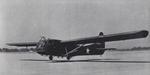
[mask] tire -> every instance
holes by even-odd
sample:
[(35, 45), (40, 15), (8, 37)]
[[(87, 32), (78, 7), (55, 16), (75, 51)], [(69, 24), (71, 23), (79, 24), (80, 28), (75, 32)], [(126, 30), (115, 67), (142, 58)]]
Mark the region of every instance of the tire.
[(53, 56), (50, 55), (49, 58), (49, 60), (53, 60)]
[(69, 57), (66, 57), (68, 61), (72, 58), (68, 56)]

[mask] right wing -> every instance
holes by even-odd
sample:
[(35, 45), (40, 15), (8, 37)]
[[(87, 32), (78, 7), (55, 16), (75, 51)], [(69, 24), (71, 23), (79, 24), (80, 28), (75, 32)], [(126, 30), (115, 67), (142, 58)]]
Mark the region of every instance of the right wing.
[(25, 43), (7, 43), (7, 45), (12, 46), (17, 46), (22, 47), (33, 46), (37, 46), (38, 42), (27, 42)]

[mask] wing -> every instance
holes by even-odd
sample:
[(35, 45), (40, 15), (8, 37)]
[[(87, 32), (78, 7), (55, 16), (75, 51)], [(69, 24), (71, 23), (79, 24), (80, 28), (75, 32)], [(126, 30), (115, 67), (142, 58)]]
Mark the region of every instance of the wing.
[[(97, 43), (106, 42), (116, 41), (125, 40), (134, 39), (147, 37), (148, 33), (148, 31), (144, 30), (140, 30), (142, 31), (136, 31), (130, 32), (120, 33), (114, 34), (104, 35), (92, 37), (84, 38), (75, 40), (65, 41), (64, 41), (59, 42), (63, 45), (79, 44)], [(28, 46), (37, 46), (38, 44), (38, 42), (28, 42), (24, 43), (7, 43), (7, 45), (12, 46), (21, 46), (19, 47)]]
[(142, 31), (137, 31), (127, 32), (114, 34), (104, 35), (92, 37), (79, 39), (75, 40), (67, 41), (63, 41), (60, 43), (66, 44), (64, 45), (75, 44), (80, 44), (95, 43), (107, 42), (116, 41), (127, 40), (131, 39), (144, 38), (148, 36), (148, 31), (144, 30), (140, 30)]
[(28, 46), (37, 46), (38, 42), (27, 42), (25, 43), (7, 43), (7, 45), (12, 46), (21, 46), (19, 47)]

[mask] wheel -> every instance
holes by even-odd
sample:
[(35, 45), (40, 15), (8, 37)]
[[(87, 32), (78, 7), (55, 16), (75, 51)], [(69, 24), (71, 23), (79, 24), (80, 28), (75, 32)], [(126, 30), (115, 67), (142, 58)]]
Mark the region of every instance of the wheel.
[(67, 58), (66, 56), (67, 60), (70, 60), (72, 58), (68, 56)]
[(50, 55), (49, 58), (49, 60), (53, 60), (53, 56)]

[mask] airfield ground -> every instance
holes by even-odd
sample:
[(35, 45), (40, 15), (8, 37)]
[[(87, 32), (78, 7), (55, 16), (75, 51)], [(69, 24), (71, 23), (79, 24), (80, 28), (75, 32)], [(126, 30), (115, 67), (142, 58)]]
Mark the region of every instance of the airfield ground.
[(0, 75), (150, 75), (150, 50), (146, 50), (148, 51), (106, 51), (106, 53), (102, 56), (78, 56), (74, 57), (69, 61), (67, 61), (64, 57), (63, 59), (59, 58), (53, 58), (56, 60), (52, 62), (48, 60), (48, 57), (41, 56), (35, 53), (12, 53), (0, 53)]

